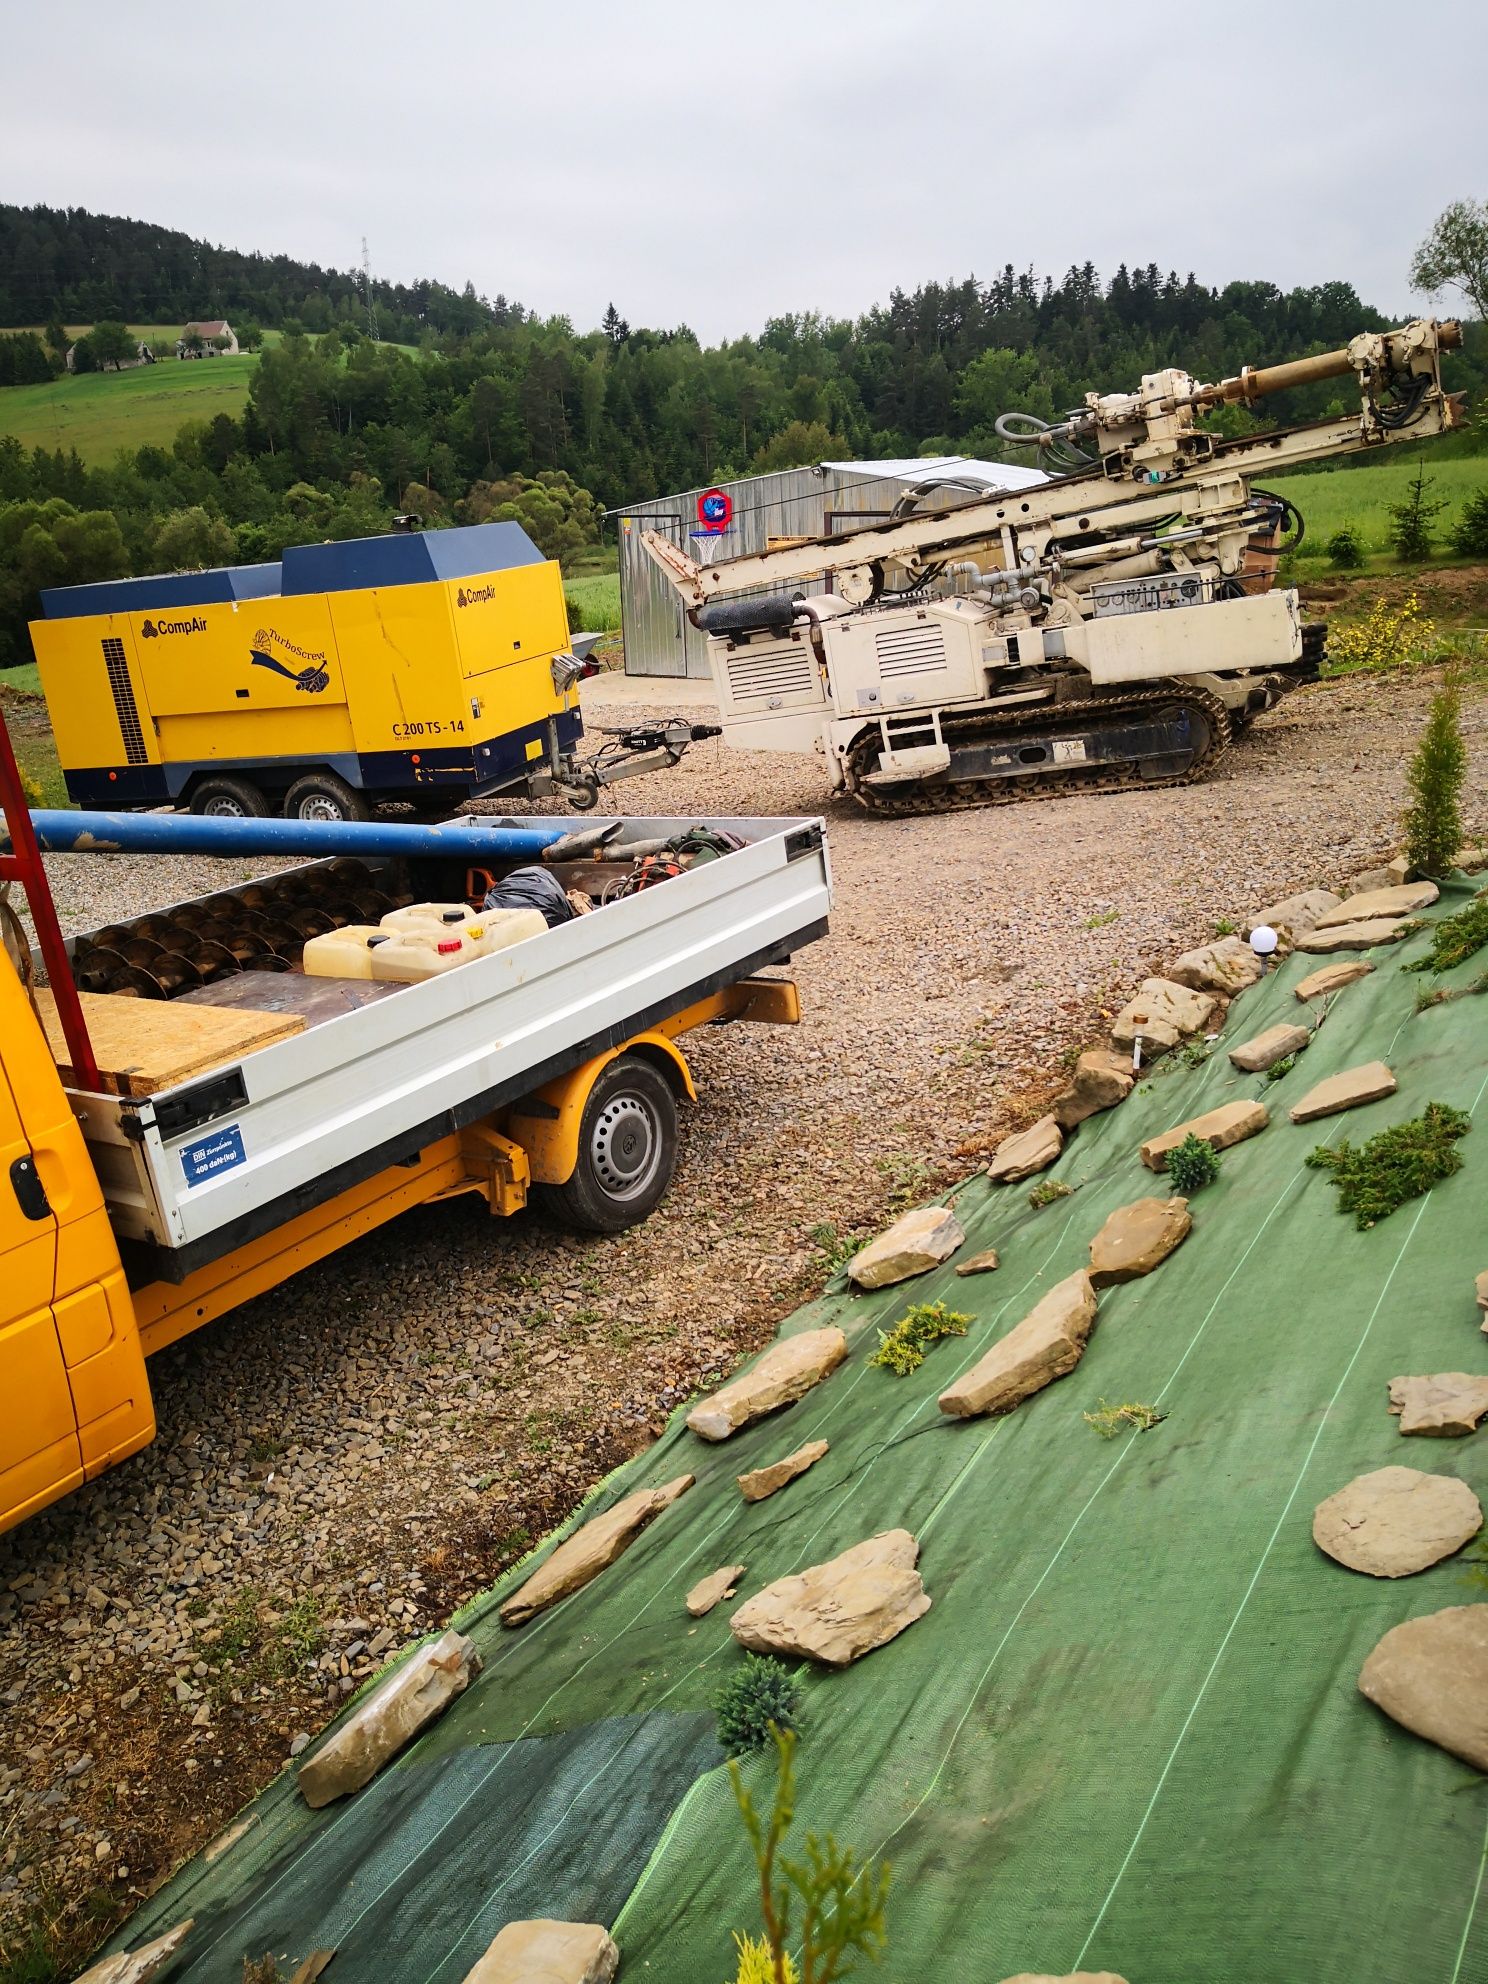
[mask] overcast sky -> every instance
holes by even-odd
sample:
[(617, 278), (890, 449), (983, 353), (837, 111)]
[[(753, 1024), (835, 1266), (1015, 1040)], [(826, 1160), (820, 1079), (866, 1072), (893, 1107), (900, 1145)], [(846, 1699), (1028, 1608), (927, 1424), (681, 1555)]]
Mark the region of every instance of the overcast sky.
[(990, 274), (1007, 262), (1056, 273), (1088, 258), (1107, 276), (1121, 260), (1194, 271), (1205, 282), (1261, 277), (1285, 286), (1344, 278), (1383, 310), (1406, 311), (1410, 252), (1448, 200), (1488, 196), (1488, 7), (1480, 0), (1293, 0), (1293, 5), (1142, 7), (1102, 0), (673, 0), (575, 0), (287, 5), (278, 0), (166, 7), (116, 0), (70, 0), (66, 9), (10, 9), (4, 36), (0, 198), (132, 215), (232, 245), (351, 267), (367, 235), (375, 274), (398, 280), (427, 275), (595, 326), (611, 298), (633, 325), (690, 324), (707, 342), (761, 328), (768, 315), (812, 308), (845, 316), (928, 279)]

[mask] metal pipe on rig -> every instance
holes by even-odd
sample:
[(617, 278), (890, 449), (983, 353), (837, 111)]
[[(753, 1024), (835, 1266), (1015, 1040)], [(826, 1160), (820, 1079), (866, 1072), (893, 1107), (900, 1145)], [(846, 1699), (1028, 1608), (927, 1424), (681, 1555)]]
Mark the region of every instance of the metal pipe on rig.
[(538, 860), (545, 848), (564, 837), (574, 823), (566, 822), (519, 827), (509, 820), (488, 823), (472, 817), (437, 825), (380, 821), (334, 822), (276, 818), (246, 818), (147, 812), (93, 812), (56, 809), (35, 811), (30, 815), (41, 852), (51, 854), (117, 852), (235, 856), (295, 856), (312, 859), (341, 855), (379, 855), (430, 858)]

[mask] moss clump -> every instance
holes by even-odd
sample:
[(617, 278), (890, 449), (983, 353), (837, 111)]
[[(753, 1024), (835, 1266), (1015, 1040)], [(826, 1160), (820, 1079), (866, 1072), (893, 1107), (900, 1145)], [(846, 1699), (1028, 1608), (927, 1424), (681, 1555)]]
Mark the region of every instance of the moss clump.
[(1112, 1406), (1102, 1397), (1096, 1411), (1083, 1413), (1082, 1418), (1097, 1431), (1102, 1438), (1108, 1439), (1124, 1428), (1145, 1432), (1161, 1422), (1168, 1416), (1154, 1405), (1139, 1403), (1125, 1403)]
[(889, 1332), (879, 1332), (879, 1346), (869, 1361), (873, 1365), (888, 1369), (898, 1376), (909, 1375), (919, 1367), (929, 1346), (944, 1336), (965, 1336), (970, 1320), (968, 1316), (948, 1310), (943, 1302), (912, 1306)]
[(794, 1731), (799, 1718), (799, 1685), (795, 1675), (780, 1662), (768, 1656), (748, 1654), (740, 1668), (713, 1694), (712, 1703), (717, 1719), (718, 1740), (727, 1757), (736, 1758), (767, 1747), (774, 1731)]
[(1071, 1195), (1071, 1187), (1057, 1180), (1042, 1180), (1028, 1193), (1028, 1204), (1035, 1210)]
[(1207, 1140), (1191, 1133), (1168, 1154), (1166, 1165), (1167, 1174), (1177, 1193), (1186, 1197), (1212, 1183), (1219, 1176), (1221, 1165), (1219, 1154)]
[(1353, 1214), (1357, 1230), (1364, 1230), (1462, 1168), (1463, 1159), (1455, 1144), (1471, 1127), (1468, 1115), (1445, 1104), (1432, 1102), (1421, 1116), (1380, 1132), (1356, 1148), (1345, 1137), (1336, 1147), (1318, 1146), (1306, 1159), (1308, 1166), (1330, 1170), (1339, 1191), (1339, 1210)]

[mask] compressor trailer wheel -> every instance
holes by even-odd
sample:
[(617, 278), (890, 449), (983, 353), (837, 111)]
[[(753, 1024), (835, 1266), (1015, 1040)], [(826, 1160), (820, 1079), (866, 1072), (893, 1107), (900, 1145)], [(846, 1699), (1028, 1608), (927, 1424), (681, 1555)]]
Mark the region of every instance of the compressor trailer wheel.
[(616, 1233), (641, 1222), (655, 1209), (669, 1186), (676, 1164), (678, 1119), (674, 1093), (664, 1073), (638, 1054), (625, 1054), (606, 1066), (591, 1090), (580, 1127), (577, 1164), (573, 1175), (562, 1185), (538, 1185), (533, 1198), (560, 1223), (589, 1232)]

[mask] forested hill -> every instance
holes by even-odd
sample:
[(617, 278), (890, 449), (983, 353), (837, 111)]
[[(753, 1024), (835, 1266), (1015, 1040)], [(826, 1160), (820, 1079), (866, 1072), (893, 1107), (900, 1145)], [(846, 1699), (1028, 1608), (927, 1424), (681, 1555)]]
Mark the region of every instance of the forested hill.
[[(0, 327), (121, 320), (128, 323), (167, 324), (208, 317), (245, 318), (272, 328), (294, 320), (310, 331), (323, 331), (340, 322), (367, 320), (367, 301), (361, 273), (225, 248), (146, 222), (70, 209), (0, 205)], [(457, 335), (509, 321), (514, 311), (504, 298), (479, 299), (468, 284), (462, 294), (432, 280), (395, 284), (374, 280), (371, 293), (384, 339), (415, 344), (425, 331)]]

